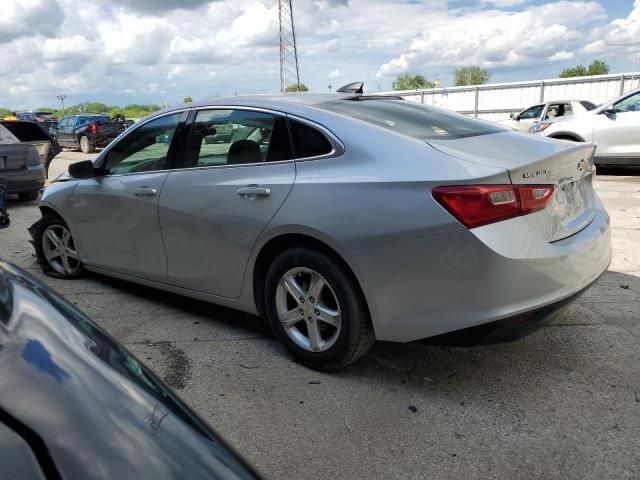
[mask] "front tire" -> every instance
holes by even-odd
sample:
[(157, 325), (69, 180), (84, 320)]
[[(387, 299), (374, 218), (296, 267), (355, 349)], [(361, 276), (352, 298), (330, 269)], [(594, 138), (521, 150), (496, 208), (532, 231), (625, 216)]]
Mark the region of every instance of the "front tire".
[(80, 139), (80, 148), (83, 153), (88, 154), (95, 152), (95, 145), (90, 142), (87, 136), (82, 136)]
[(274, 260), (267, 272), (265, 290), (265, 303), (268, 319), (276, 335), (297, 361), (311, 368), (326, 371), (339, 369), (353, 362), (365, 354), (374, 343), (375, 338), (366, 302), (352, 274), (344, 267), (326, 254), (307, 248), (293, 248), (282, 253)]
[(44, 273), (52, 277), (69, 279), (81, 276), (84, 272), (84, 268), (79, 258), (75, 248), (75, 243), (69, 228), (62, 219), (54, 215), (45, 215), (38, 223), (33, 235), (36, 254), (40, 265)]

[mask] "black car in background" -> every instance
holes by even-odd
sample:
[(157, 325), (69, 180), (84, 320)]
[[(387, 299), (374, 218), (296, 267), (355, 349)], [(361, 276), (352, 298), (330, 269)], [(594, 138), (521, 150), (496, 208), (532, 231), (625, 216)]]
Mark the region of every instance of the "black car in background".
[(49, 288), (15, 266), (0, 261), (0, 446), (0, 477), (10, 479), (217, 479), (258, 479), (254, 470), (249, 466), (163, 383), (137, 359), (96, 324)]
[(100, 148), (106, 146), (122, 132), (128, 126), (123, 118), (111, 119), (108, 115), (90, 114), (84, 114), (80, 115), (72, 115), (63, 117), (55, 128), (54, 135), (60, 147), (79, 149), (84, 153), (93, 153), (96, 148)]

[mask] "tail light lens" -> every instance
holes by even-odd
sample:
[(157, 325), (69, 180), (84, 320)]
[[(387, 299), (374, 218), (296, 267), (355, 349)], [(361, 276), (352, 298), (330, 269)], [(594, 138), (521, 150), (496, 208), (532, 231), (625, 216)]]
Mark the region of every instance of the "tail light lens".
[(96, 135), (98, 130), (96, 122), (90, 122), (89, 126), (89, 130), (91, 134)]
[(545, 208), (553, 195), (555, 189), (554, 185), (463, 185), (461, 186), (444, 186), (434, 188), (432, 192), (434, 198), (459, 221), (468, 228), (473, 228), (536, 212)]

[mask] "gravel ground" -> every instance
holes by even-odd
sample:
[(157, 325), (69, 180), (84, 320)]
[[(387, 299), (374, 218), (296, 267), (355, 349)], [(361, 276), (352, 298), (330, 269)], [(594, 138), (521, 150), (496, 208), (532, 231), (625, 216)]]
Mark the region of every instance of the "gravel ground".
[[(469, 348), (448, 348), (419, 344), (377, 344), (365, 358), (339, 373), (320, 374), (294, 363), (260, 319), (243, 313), (95, 275), (80, 280), (62, 281), (44, 277), (34, 262), (26, 228), (39, 217), (36, 203), (10, 202), (12, 227), (0, 232), (0, 256), (30, 270), (86, 312), (169, 383), (205, 419), (269, 478), (502, 478), (506, 479), (555, 478), (640, 478), (640, 179), (639, 172), (619, 171), (597, 176), (596, 187), (612, 216), (613, 263), (597, 284), (548, 326), (523, 339), (507, 344)], [(92, 156), (64, 151), (53, 163), (52, 173), (63, 171), (69, 163)]]

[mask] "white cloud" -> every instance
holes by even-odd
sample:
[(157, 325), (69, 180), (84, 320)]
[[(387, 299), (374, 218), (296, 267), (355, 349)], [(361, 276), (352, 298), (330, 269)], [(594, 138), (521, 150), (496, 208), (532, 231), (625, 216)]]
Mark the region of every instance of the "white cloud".
[[(0, 9), (0, 43), (26, 35), (34, 35), (36, 32), (42, 35), (51, 35), (56, 33), (64, 20), (64, 14), (57, 0), (4, 0)], [(34, 33), (34, 24), (38, 27)]]
[(558, 61), (565, 61), (574, 58), (575, 54), (574, 52), (569, 52), (565, 50), (563, 50), (555, 53), (549, 57), (548, 58), (549, 60), (553, 62)]
[(582, 31), (594, 22), (606, 19), (605, 11), (599, 3), (592, 1), (560, 1), (530, 8), (521, 12), (499, 11), (476, 11), (460, 16), (452, 16), (431, 26), (427, 31), (416, 36), (410, 43), (407, 51), (383, 64), (378, 71), (378, 76), (392, 76), (414, 69), (424, 69), (426, 65), (444, 65), (457, 66), (467, 64), (478, 64), (484, 67), (514, 67), (536, 62), (564, 49), (568, 51), (581, 46), (584, 38)]
[[(278, 15), (277, 0), (90, 0), (0, 0), (0, 106), (27, 108), (56, 104), (55, 94), (66, 93), (70, 103), (90, 100), (117, 103), (177, 102), (187, 95), (196, 98), (233, 94), (274, 92), (279, 89)], [(443, 80), (457, 66), (475, 62), (490, 70), (528, 79), (538, 75), (537, 68), (569, 61), (587, 63), (596, 55), (611, 64), (639, 50), (640, 28), (640, 0), (635, 0), (635, 9), (621, 19), (606, 18), (603, 0), (544, 0), (548, 3), (519, 0), (482, 0), (471, 6), (461, 7), (462, 2), (442, 0), (311, 0), (294, 2), (301, 80), (314, 91), (327, 91), (327, 84), (363, 80), (370, 90), (387, 89), (395, 74), (408, 72), (432, 75), (437, 71)]]

